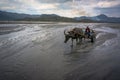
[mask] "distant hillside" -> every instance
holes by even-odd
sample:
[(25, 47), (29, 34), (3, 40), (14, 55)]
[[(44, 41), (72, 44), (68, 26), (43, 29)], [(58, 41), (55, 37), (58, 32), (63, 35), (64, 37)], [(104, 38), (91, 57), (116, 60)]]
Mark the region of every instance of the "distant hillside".
[(76, 22), (76, 20), (72, 18), (63, 17), (53, 14), (43, 14), (38, 17), (36, 18), (31, 18), (27, 17), (23, 19), (19, 19), (22, 20), (24, 20), (27, 21), (25, 20), (30, 21), (49, 21), (60, 22), (58, 21), (63, 22)]
[(3, 11), (0, 11), (0, 21), (10, 21), (20, 19), (27, 18), (25, 17), (34, 18), (41, 16), (39, 15), (35, 15), (23, 14), (15, 13)]
[(15, 21), (13, 20), (17, 21), (15, 20), (20, 21), (47, 21), (62, 22), (100, 22), (104, 23), (102, 22), (115, 23), (120, 23), (120, 18), (113, 17), (109, 17), (103, 14), (97, 16), (89, 17), (84, 16), (72, 18), (65, 17), (59, 16), (55, 14), (49, 14), (35, 15), (24, 14), (14, 13), (10, 12), (0, 11), (0, 21)]
[(77, 22), (89, 23), (98, 23), (99, 21), (92, 20), (90, 19), (82, 19)]
[(100, 15), (92, 17), (88, 17), (84, 16), (80, 17), (76, 17), (74, 18), (78, 21), (87, 20), (91, 20), (97, 22), (102, 22), (115, 23), (120, 23), (120, 18), (113, 17), (109, 17), (103, 14), (100, 14)]

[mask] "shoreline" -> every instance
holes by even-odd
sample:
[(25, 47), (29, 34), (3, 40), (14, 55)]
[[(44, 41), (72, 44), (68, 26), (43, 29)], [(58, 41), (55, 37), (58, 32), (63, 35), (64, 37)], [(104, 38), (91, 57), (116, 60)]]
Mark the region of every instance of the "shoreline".
[(51, 22), (39, 21), (0, 21), (0, 24), (51, 24), (60, 23), (58, 22)]
[[(59, 22), (61, 21), (56, 22), (52, 21), (0, 21), (0, 24), (50, 24), (63, 23), (107, 23), (105, 22), (61, 22), (63, 21)], [(111, 23), (114, 24), (120, 24), (120, 23)]]

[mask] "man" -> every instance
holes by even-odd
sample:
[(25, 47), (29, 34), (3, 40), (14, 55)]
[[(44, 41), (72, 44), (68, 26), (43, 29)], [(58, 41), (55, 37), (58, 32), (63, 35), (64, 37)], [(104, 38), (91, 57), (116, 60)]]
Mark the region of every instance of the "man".
[(87, 25), (87, 28), (85, 30), (85, 35), (88, 35), (88, 39), (90, 36), (90, 29)]

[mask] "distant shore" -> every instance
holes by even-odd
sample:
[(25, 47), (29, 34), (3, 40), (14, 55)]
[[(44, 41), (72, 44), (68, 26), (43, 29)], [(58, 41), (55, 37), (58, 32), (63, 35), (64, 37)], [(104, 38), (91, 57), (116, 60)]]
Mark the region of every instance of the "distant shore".
[(55, 21), (57, 22), (53, 21), (0, 21), (0, 24), (50, 24), (63, 23), (94, 23), (92, 22), (63, 22), (61, 21), (62, 22), (57, 21), (59, 22)]
[[(62, 22), (58, 21), (59, 22), (55, 21), (0, 21), (0, 24), (50, 24), (63, 23), (107, 23), (105, 22), (64, 22), (60, 21)], [(109, 22), (108, 21), (108, 23), (109, 23)], [(112, 22), (111, 21), (111, 23), (112, 23)]]

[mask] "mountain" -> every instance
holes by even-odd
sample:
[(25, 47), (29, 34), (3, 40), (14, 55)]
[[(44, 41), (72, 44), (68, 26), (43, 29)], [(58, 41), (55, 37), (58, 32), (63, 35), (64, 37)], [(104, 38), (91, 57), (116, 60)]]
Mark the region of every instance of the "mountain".
[(24, 20), (27, 21), (25, 20), (30, 21), (48, 21), (61, 22), (76, 22), (76, 20), (72, 18), (63, 17), (53, 14), (43, 14), (38, 17), (36, 18), (30, 18), (26, 17), (26, 18), (20, 20)]
[(77, 21), (72, 18), (62, 17), (55, 14), (49, 14), (35, 15), (23, 14), (8, 12), (4, 11), (0, 11), (0, 21), (12, 21), (16, 20), (21, 21), (60, 21), (65, 22), (63, 21), (68, 22), (74, 22)]
[(120, 22), (120, 18), (113, 17), (109, 17), (103, 14), (96, 16), (99, 20), (101, 22), (110, 22), (113, 23), (111, 22), (115, 23), (119, 23)]
[(76, 20), (80, 21), (87, 20), (91, 20), (97, 22), (102, 22), (115, 23), (120, 23), (120, 18), (113, 17), (109, 17), (103, 14), (99, 14), (101, 15), (90, 17), (83, 16), (81, 17), (75, 17)]
[(39, 15), (35, 15), (23, 14), (15, 13), (3, 11), (0, 11), (0, 21), (9, 21), (13, 20), (22, 19), (27, 17), (34, 18), (39, 17)]
[(15, 21), (13, 20), (17, 21), (15, 20), (20, 21), (47, 21), (62, 22), (102, 22), (106, 23), (104, 22), (111, 23), (120, 23), (120, 18), (113, 17), (109, 17), (103, 14), (97, 15), (98, 16), (88, 17), (84, 16), (72, 18), (64, 17), (54, 14), (49, 14), (35, 15), (25, 14), (15, 13), (3, 11), (0, 11), (0, 21)]
[(109, 17), (103, 14), (101, 14), (95, 17), (103, 19), (105, 19)]

